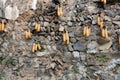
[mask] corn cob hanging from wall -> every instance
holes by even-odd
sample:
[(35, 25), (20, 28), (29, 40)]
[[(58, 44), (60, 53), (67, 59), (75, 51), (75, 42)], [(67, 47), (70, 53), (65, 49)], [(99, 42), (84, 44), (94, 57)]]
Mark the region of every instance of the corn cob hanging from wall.
[(32, 47), (32, 51), (33, 53), (39, 50), (41, 50), (41, 47), (39, 43), (34, 43)]
[(4, 22), (2, 20), (1, 31), (4, 31)]
[(102, 18), (101, 20), (101, 16), (102, 15), (98, 14), (98, 21), (97, 19), (98, 23), (98, 25), (99, 27), (101, 22)]
[(30, 39), (31, 37), (31, 33), (29, 29), (27, 32), (26, 30), (26, 35), (25, 33), (26, 39)]
[(106, 27), (103, 27), (102, 30), (102, 37), (104, 37), (104, 38), (108, 39), (108, 32)]
[(0, 22), (0, 31), (4, 32), (2, 31), (4, 31), (4, 27), (5, 27), (3, 20), (1, 24)]
[(40, 32), (40, 24), (38, 23), (36, 23), (35, 28), (36, 32)]
[(63, 41), (67, 44), (71, 43), (69, 41), (69, 35), (68, 31), (64, 31), (63, 34)]
[(90, 36), (91, 31), (90, 27), (86, 26), (85, 26), (83, 31), (83, 35), (87, 37)]
[(57, 14), (59, 17), (62, 16), (63, 13), (61, 5), (58, 5)]

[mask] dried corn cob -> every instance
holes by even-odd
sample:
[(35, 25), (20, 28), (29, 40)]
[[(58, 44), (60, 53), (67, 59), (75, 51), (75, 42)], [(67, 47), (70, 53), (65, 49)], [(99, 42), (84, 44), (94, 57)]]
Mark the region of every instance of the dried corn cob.
[(66, 32), (66, 44), (69, 44), (69, 35), (67, 31)]
[(33, 44), (32, 49), (33, 54), (35, 51), (35, 44)]
[(101, 17), (99, 13), (98, 20), (98, 26), (100, 26), (101, 21)]
[(87, 35), (87, 37), (90, 36), (91, 29), (89, 28), (91, 27), (87, 27), (86, 37)]
[(39, 32), (40, 30), (40, 24), (38, 24), (37, 27), (36, 32)]
[(40, 50), (41, 48), (40, 44), (38, 42), (37, 44), (37, 49)]
[(87, 27), (84, 27), (83, 34), (84, 35), (86, 35)]
[(1, 31), (4, 31), (4, 22), (2, 20)]
[(62, 7), (60, 6), (58, 6), (57, 14), (59, 17), (62, 16), (63, 11), (62, 13)]
[(105, 30), (105, 38), (108, 39), (108, 32), (106, 27)]
[(31, 33), (29, 29), (28, 34), (28, 38), (31, 38)]

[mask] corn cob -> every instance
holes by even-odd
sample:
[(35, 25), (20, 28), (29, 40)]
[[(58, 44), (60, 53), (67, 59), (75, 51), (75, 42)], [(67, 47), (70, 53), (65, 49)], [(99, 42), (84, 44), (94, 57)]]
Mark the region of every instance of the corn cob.
[(105, 30), (105, 38), (108, 39), (108, 32), (106, 27)]
[(33, 44), (32, 49), (33, 54), (35, 51), (35, 44)]
[(1, 31), (4, 31), (4, 22), (2, 20)]
[(66, 44), (69, 44), (69, 35), (67, 31), (66, 32)]
[(86, 35), (87, 27), (84, 27), (83, 34), (84, 35)]
[(62, 16), (62, 7), (60, 6), (58, 6), (57, 14), (59, 17)]
[(41, 48), (40, 44), (38, 42), (37, 44), (37, 49), (40, 50)]

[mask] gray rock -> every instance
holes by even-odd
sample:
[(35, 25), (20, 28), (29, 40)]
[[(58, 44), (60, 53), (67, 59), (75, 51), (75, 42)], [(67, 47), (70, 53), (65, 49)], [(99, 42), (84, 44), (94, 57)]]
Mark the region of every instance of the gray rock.
[(82, 54), (80, 57), (82, 61), (85, 61), (86, 59), (86, 55)]
[(83, 17), (79, 17), (80, 21), (82, 21), (83, 23), (84, 19)]
[(62, 22), (61, 24), (62, 26), (66, 25), (66, 22)]
[(69, 21), (70, 22), (67, 22), (68, 27), (69, 26), (72, 26), (73, 24), (73, 23)]
[(52, 37), (53, 36), (55, 35), (55, 32), (52, 32), (50, 33)]
[(82, 43), (79, 41), (77, 42), (73, 45), (74, 50), (82, 51), (86, 49), (86, 46)]
[(97, 46), (98, 45), (96, 41), (93, 41), (91, 42), (87, 45), (88, 50), (89, 49), (95, 49)]
[(48, 27), (49, 23), (48, 22), (44, 22), (44, 27)]
[(108, 16), (113, 17), (117, 16), (116, 15), (116, 12), (112, 10), (109, 10), (108, 12)]
[(120, 21), (114, 21), (112, 22), (120, 27)]
[(22, 41), (18, 44), (21, 46), (25, 45), (25, 42)]
[(74, 37), (74, 32), (69, 32), (69, 37)]
[(118, 21), (120, 21), (120, 16), (118, 15), (116, 15), (114, 19), (113, 17), (113, 20)]
[(67, 56), (72, 57), (72, 56), (71, 52), (65, 52), (65, 56)]
[(75, 43), (77, 40), (74, 38), (70, 38), (70, 42)]
[(69, 46), (68, 44), (68, 49), (69, 51), (73, 51), (73, 48), (71, 44)]
[(0, 8), (0, 17), (3, 17), (2, 10)]
[(43, 56), (47, 53), (45, 52), (36, 52), (36, 55), (39, 57)]
[(107, 21), (111, 21), (111, 18), (108, 16), (104, 16), (104, 19)]
[(64, 27), (62, 26), (60, 26), (59, 29), (59, 31), (64, 31)]
[(78, 58), (80, 57), (80, 55), (78, 51), (75, 51), (71, 54), (73, 54), (73, 57)]
[(39, 68), (39, 63), (37, 62), (32, 66), (35, 68)]
[(98, 52), (98, 50), (96, 49), (89, 49), (88, 48), (87, 53), (94, 53), (94, 54)]
[(109, 77), (109, 75), (107, 74), (102, 74), (102, 79), (105, 80), (110, 80)]
[(108, 50), (111, 46), (113, 42), (111, 41), (108, 42), (108, 43), (101, 45), (99, 45), (99, 50)]
[(98, 22), (96, 20), (92, 20), (92, 24), (94, 25)]
[(115, 80), (120, 80), (120, 74), (115, 74), (114, 79)]

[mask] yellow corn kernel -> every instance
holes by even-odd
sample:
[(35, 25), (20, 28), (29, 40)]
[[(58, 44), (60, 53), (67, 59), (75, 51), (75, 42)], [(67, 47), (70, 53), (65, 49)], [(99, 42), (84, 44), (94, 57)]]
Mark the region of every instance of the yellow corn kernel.
[(37, 49), (40, 50), (41, 48), (40, 44), (38, 42), (37, 44)]
[(65, 43), (66, 39), (66, 35), (64, 31), (63, 36), (63, 40)]
[(108, 32), (106, 27), (105, 30), (105, 38), (108, 39)]
[(33, 44), (32, 49), (33, 54), (35, 51), (35, 44)]
[(62, 7), (60, 6), (58, 6), (57, 14), (59, 17), (62, 16)]
[(67, 31), (66, 32), (66, 44), (69, 44), (69, 35)]
[(119, 34), (118, 43), (120, 46), (120, 36)]
[(4, 22), (2, 20), (1, 31), (4, 31)]
[(83, 34), (83, 35), (87, 35), (86, 34), (87, 27), (84, 27)]

